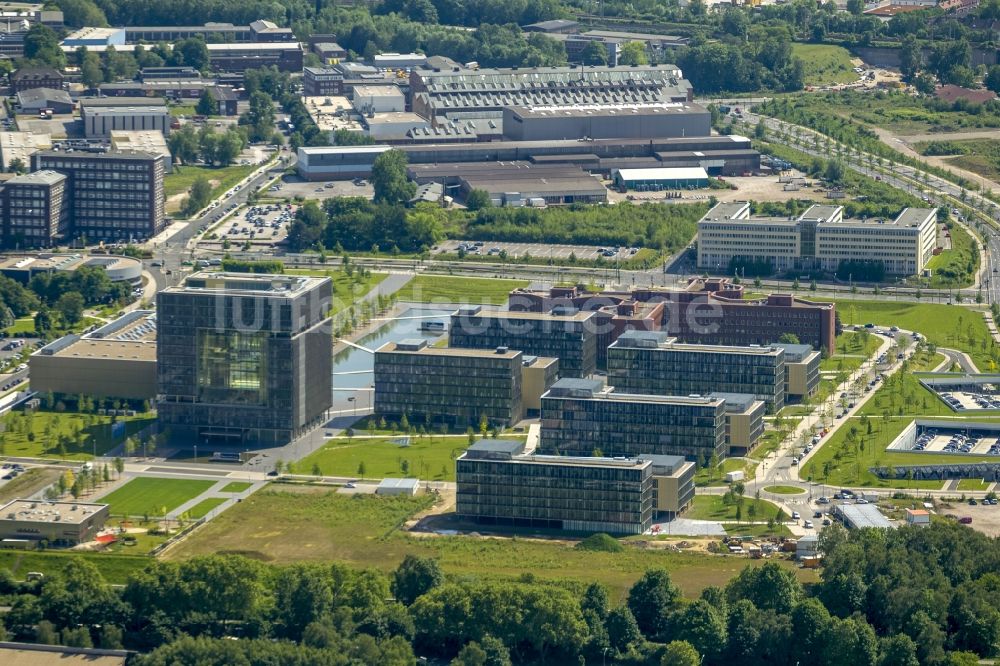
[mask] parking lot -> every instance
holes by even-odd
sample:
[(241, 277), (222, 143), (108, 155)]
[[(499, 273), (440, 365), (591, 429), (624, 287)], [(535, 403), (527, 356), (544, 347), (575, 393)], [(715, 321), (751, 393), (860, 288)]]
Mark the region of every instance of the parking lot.
[(937, 394), (954, 409), (958, 411), (985, 410), (993, 410), (1000, 409), (1000, 396), (995, 393), (973, 393), (961, 391), (945, 391)]
[(222, 222), (213, 232), (216, 236), (213, 242), (223, 242), (227, 239), (231, 244), (236, 243), (242, 244), (248, 241), (253, 245), (263, 245), (270, 246), (284, 241), (287, 236), (288, 228), (294, 217), (296, 206), (289, 204), (261, 204), (239, 210), (229, 218)]
[(269, 191), (261, 194), (268, 197), (281, 197), (287, 199), (298, 197), (308, 200), (323, 200), (336, 197), (363, 197), (369, 199), (374, 198), (374, 190), (370, 183), (364, 180), (319, 182), (303, 181), (293, 177), (280, 184), (280, 189)]
[(498, 256), (503, 250), (512, 259), (528, 254), (532, 257), (538, 258), (569, 259), (572, 254), (579, 260), (594, 260), (600, 257), (609, 262), (628, 259), (638, 252), (638, 248), (620, 247), (607, 247), (571, 245), (559, 245), (528, 243), (517, 243), (486, 241), (469, 241), (449, 240), (439, 244), (435, 252), (439, 254), (457, 254), (460, 247), (464, 247), (466, 253), (473, 255), (485, 255)]

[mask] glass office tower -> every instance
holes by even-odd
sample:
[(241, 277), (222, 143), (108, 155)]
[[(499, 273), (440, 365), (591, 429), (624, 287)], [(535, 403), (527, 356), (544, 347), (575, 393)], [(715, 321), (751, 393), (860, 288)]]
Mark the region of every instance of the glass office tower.
[(196, 273), (179, 286), (158, 293), (158, 403), (160, 427), (204, 443), (275, 445), (287, 443), (321, 420), (332, 401), (332, 343), (329, 311), (333, 292), (329, 278), (221, 273)]

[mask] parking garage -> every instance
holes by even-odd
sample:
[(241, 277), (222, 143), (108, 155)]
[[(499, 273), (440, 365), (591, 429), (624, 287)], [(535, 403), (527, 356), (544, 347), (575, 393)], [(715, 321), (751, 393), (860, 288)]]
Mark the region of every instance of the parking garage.
[(956, 374), (946, 376), (924, 377), (919, 380), (923, 386), (933, 393), (954, 411), (961, 412), (984, 410), (1000, 410), (1000, 375), (990, 374)]
[(887, 450), (892, 451), (915, 453), (1000, 457), (1000, 423), (977, 423), (946, 421), (916, 420), (909, 424), (903, 431), (889, 446)]

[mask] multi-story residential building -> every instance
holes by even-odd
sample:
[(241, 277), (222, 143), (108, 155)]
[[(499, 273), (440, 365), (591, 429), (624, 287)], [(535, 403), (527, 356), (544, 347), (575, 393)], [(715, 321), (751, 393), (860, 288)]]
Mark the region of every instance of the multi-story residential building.
[(66, 175), (53, 171), (43, 170), (11, 178), (5, 183), (2, 192), (3, 228), (3, 242), (6, 247), (24, 248), (29, 247), (50, 247), (69, 234), (70, 208), (66, 190)]
[(641, 534), (650, 528), (654, 517), (670, 519), (688, 507), (694, 495), (694, 465), (681, 457), (652, 455), (629, 459), (532, 455), (521, 441), (483, 439), (471, 446), (456, 462), (457, 487), (456, 512), (460, 517), (480, 524), (620, 534)]
[(269, 445), (284, 444), (321, 422), (332, 401), (332, 344), (329, 311), (333, 290), (329, 278), (221, 273), (195, 273), (181, 285), (165, 289), (157, 294), (158, 331), (157, 356), (160, 427), (194, 441)]
[(705, 345), (680, 343), (664, 332), (629, 331), (622, 334), (608, 349), (608, 383), (622, 392), (661, 395), (677, 395), (704, 394), (715, 392), (751, 394), (765, 402), (771, 413), (780, 410), (785, 402), (785, 383), (784, 350), (777, 347)]
[[(610, 329), (602, 327), (598, 346), (607, 346), (625, 330), (663, 330), (682, 341), (693, 343), (734, 345), (769, 344), (787, 333), (793, 334), (804, 344), (809, 344), (815, 349), (833, 350), (837, 329), (835, 304), (815, 303), (785, 294), (774, 294), (758, 299), (744, 299), (744, 286), (730, 283), (727, 278), (694, 279), (684, 288), (638, 288), (627, 291), (588, 292), (584, 287), (555, 287), (548, 290), (517, 289), (510, 293), (508, 309), (520, 311), (547, 312), (556, 306), (571, 307), (588, 311), (613, 312)], [(599, 359), (604, 351), (599, 349)]]
[(520, 350), (529, 355), (559, 358), (559, 373), (565, 377), (587, 377), (596, 370), (597, 354), (597, 329), (595, 313), (557, 308), (548, 313), (516, 312), (484, 309), (480, 306), (465, 306), (452, 314), (449, 331), (449, 346), (492, 350), (501, 347)]
[(766, 407), (764, 402), (749, 394), (740, 394), (712, 392), (709, 397), (722, 399), (725, 403), (725, 427), (726, 441), (728, 448), (727, 456), (744, 456), (756, 447), (764, 431), (764, 419)]
[(154, 236), (165, 228), (163, 179), (164, 165), (160, 155), (136, 151), (132, 152), (118, 151), (101, 153), (53, 151), (40, 151), (31, 156), (32, 171), (53, 170), (66, 176), (66, 188), (71, 214), (71, 234), (93, 240), (115, 240), (142, 239)]
[(344, 93), (343, 83), (345, 79), (344, 73), (339, 69), (323, 67), (304, 67), (303, 72), (303, 96), (338, 96)]
[(812, 395), (819, 388), (820, 375), (821, 354), (813, 349), (810, 345), (801, 344), (773, 343), (773, 346), (781, 348), (785, 351), (785, 394), (791, 398), (804, 398)]
[(769, 264), (774, 271), (807, 270), (839, 271), (844, 264), (880, 264), (887, 275), (913, 275), (922, 271), (932, 256), (937, 243), (936, 209), (904, 209), (893, 221), (876, 218), (862, 220), (844, 219), (842, 206), (813, 205), (797, 218), (751, 218), (749, 202), (719, 203), (698, 222), (698, 268), (728, 273), (734, 260)]
[(445, 421), (461, 428), (478, 424), (484, 416), (490, 424), (509, 426), (520, 420), (522, 413), (522, 352), (505, 348), (490, 350), (429, 347), (423, 338), (388, 343), (375, 352), (374, 375), (374, 409), (377, 414), (396, 416), (407, 414), (412, 423), (417, 417), (432, 421)]
[(688, 460), (706, 462), (714, 456), (720, 459), (727, 455), (725, 411), (725, 400), (712, 397), (690, 397), (620, 393), (597, 380), (566, 378), (555, 383), (541, 399), (541, 448), (546, 453), (576, 456), (600, 455), (633, 457), (648, 454), (685, 456)]

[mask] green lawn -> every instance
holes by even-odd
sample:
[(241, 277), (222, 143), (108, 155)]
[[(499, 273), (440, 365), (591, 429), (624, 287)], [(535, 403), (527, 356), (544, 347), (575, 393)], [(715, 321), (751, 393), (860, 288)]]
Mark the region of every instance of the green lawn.
[(965, 287), (972, 285), (974, 276), (979, 264), (979, 253), (973, 238), (964, 228), (956, 224), (950, 230), (952, 247), (931, 258), (926, 267), (932, 271), (931, 277), (924, 281), (932, 288)]
[[(86, 414), (40, 410), (36, 412), (11, 412), (2, 418), (6, 430), (0, 440), (0, 455), (27, 457), (64, 458), (70, 460), (88, 460), (92, 458), (95, 450), (100, 455), (120, 444), (124, 438), (113, 440), (111, 436), (111, 417)], [(126, 433), (130, 435), (147, 427), (154, 421), (152, 414), (141, 414), (126, 418)]]
[[(838, 300), (837, 311), (844, 325), (872, 323), (882, 326), (896, 325), (904, 329), (919, 332), (931, 343), (938, 346), (952, 348), (969, 353), (980, 370), (988, 368), (991, 360), (988, 351), (990, 336), (981, 314), (961, 306), (935, 303)], [(985, 341), (988, 350), (982, 349)]]
[[(74, 325), (68, 328), (60, 326), (55, 327), (49, 334), (49, 339), (53, 339), (72, 332), (79, 332), (92, 325), (98, 323), (104, 323), (99, 320), (91, 317), (84, 316)], [(4, 332), (11, 336), (18, 334), (36, 335), (33, 315), (16, 319), (14, 324), (4, 329)], [(58, 317), (56, 323), (61, 323)]]
[(189, 105), (183, 104), (171, 105), (169, 109), (170, 114), (174, 117), (186, 116), (189, 117), (196, 114), (196, 106), (192, 104)]
[(695, 478), (695, 484), (700, 487), (728, 485), (724, 478), (726, 473), (734, 471), (744, 471), (745, 475), (745, 479), (752, 479), (758, 463), (752, 460), (744, 458), (727, 458), (720, 463), (711, 473), (709, 467), (702, 467), (698, 469)]
[(774, 428), (766, 428), (764, 433), (761, 438), (760, 443), (748, 455), (748, 457), (757, 460), (764, 460), (769, 454), (778, 449), (781, 443), (788, 433), (792, 431), (797, 425), (801, 419), (793, 417), (788, 417), (781, 414), (780, 428), (777, 421), (772, 421)]
[(854, 72), (849, 51), (842, 47), (833, 45), (792, 43), (792, 55), (802, 59), (804, 67), (804, 84), (816, 86), (822, 85), (852, 83), (858, 80), (858, 74)]
[(776, 494), (794, 495), (803, 493), (806, 491), (798, 486), (778, 485), (764, 487), (764, 491)]
[(230, 482), (218, 492), (231, 493), (241, 493), (249, 489), (252, 485), (252, 483), (235, 481), (237, 482)]
[(981, 479), (961, 479), (958, 484), (957, 489), (960, 491), (984, 491), (988, 489), (991, 484), (985, 482)]
[[(690, 509), (683, 516), (690, 519), (732, 522), (737, 521), (737, 503), (726, 504), (722, 495), (697, 495), (694, 500)], [(748, 496), (743, 498), (742, 514), (741, 520), (751, 520), (749, 513), (752, 506), (755, 510), (754, 521), (765, 521), (776, 516), (779, 509), (774, 503), (764, 500), (758, 500)], [(782, 520), (788, 519), (786, 515), (782, 512)]]
[(365, 478), (414, 477), (429, 480), (453, 481), (455, 477), (454, 460), (469, 446), (466, 436), (448, 437), (429, 435), (424, 437), (411, 436), (407, 447), (394, 442), (400, 438), (379, 437), (372, 439), (361, 437), (332, 439), (320, 449), (292, 465), (292, 472), (302, 474), (312, 474), (317, 464), (322, 475), (335, 476), (361, 476), (359, 469), (363, 462)]
[(0, 568), (9, 569), (16, 579), (23, 579), (28, 572), (40, 572), (50, 577), (59, 573), (63, 570), (69, 559), (82, 557), (94, 565), (109, 583), (120, 585), (126, 583), (129, 575), (144, 568), (152, 562), (152, 558), (142, 555), (123, 555), (108, 553), (96, 553), (83, 555), (78, 553), (51, 551), (24, 552), (0, 550)]
[(126, 515), (137, 516), (147, 514), (151, 516), (158, 516), (175, 509), (179, 506), (206, 491), (214, 485), (213, 481), (185, 479), (169, 479), (146, 477), (137, 477), (100, 499), (100, 503), (109, 503), (111, 515)]
[(919, 142), (914, 144), (913, 148), (923, 155), (931, 155), (946, 156), (944, 161), (959, 168), (967, 170), (989, 179), (994, 180), (1000, 178), (1000, 141), (988, 139), (970, 139), (966, 140)]
[[(196, 179), (202, 176), (208, 179), (212, 186), (211, 199), (216, 198), (222, 193), (235, 185), (258, 167), (254, 165), (234, 165), (226, 167), (213, 168), (190, 165), (178, 165), (174, 167), (173, 172), (164, 176), (164, 195), (169, 198), (175, 195), (188, 192)], [(179, 209), (179, 203), (173, 206), (167, 206), (173, 210)]]
[(332, 269), (326, 270), (302, 269), (287, 269), (287, 273), (295, 275), (307, 275), (323, 277), (329, 277), (333, 285), (334, 297), (332, 305), (331, 314), (335, 314), (349, 307), (367, 294), (387, 277), (386, 273), (367, 272), (363, 275), (354, 270), (350, 276), (345, 270)]
[(4, 332), (10, 335), (22, 334), (35, 332), (34, 319), (31, 315), (25, 317), (17, 318), (14, 323), (14, 324), (4, 329)]
[[(425, 495), (415, 497), (349, 496), (318, 488), (290, 487), (285, 491), (274, 486), (259, 492), (223, 513), (168, 553), (166, 559), (181, 559), (209, 553), (240, 553), (265, 561), (287, 563), (296, 561), (339, 562), (361, 568), (373, 567), (385, 571), (395, 568), (406, 554), (435, 557), (447, 575), (511, 581), (529, 572), (540, 580), (564, 583), (582, 591), (589, 582), (598, 581), (610, 586), (612, 598), (618, 598), (647, 568), (666, 568), (688, 598), (696, 597), (707, 585), (723, 585), (747, 565), (756, 566), (760, 563), (687, 552), (680, 553), (628, 544), (624, 551), (616, 553), (576, 550), (572, 541), (531, 539), (485, 539), (465, 535), (415, 538), (398, 529), (406, 519), (432, 505), (433, 497)], [(779, 564), (790, 567), (802, 581), (817, 581), (815, 572), (803, 571), (783, 559)]]
[(877, 351), (882, 341), (880, 337), (864, 332), (843, 331), (835, 340), (835, 350), (829, 357), (821, 361), (821, 370), (827, 371), (850, 372), (859, 367), (863, 362)]
[(211, 497), (200, 502), (186, 512), (188, 518), (195, 519), (200, 519), (219, 506), (229, 500), (226, 498)]
[(396, 294), (399, 301), (407, 302), (436, 303), (505, 304), (510, 290), (528, 286), (529, 282), (525, 280), (474, 278), (448, 276), (426, 275), (417, 275)]

